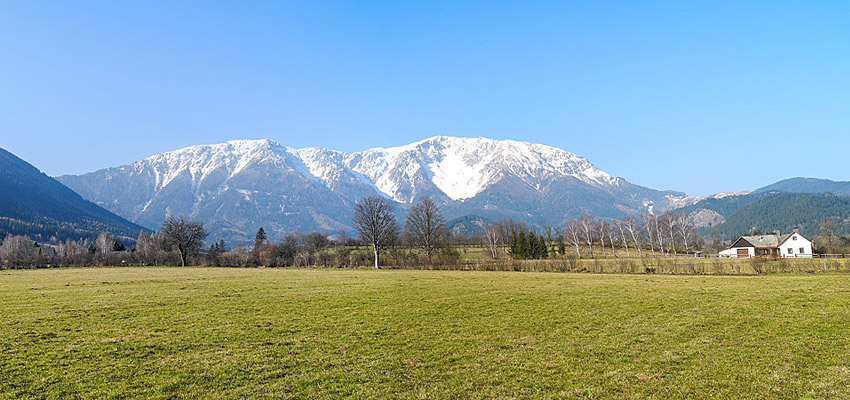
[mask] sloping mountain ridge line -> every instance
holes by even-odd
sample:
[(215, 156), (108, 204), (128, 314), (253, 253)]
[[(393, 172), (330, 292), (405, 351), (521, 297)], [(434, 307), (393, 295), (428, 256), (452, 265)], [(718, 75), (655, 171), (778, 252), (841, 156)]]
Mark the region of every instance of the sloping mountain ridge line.
[(588, 213), (604, 217), (615, 217), (651, 210), (660, 211), (694, 203), (700, 198), (673, 191), (660, 191), (639, 186), (602, 171), (583, 157), (551, 146), (519, 141), (437, 136), (402, 146), (372, 149), (351, 153), (314, 147), (294, 149), (270, 140), (239, 140), (209, 145), (199, 145), (155, 155), (128, 165), (104, 169), (87, 174), (62, 176), (57, 179), (86, 198), (140, 225), (156, 229), (168, 214), (185, 215), (206, 222), (213, 238), (248, 240), (261, 224), (275, 238), (292, 231), (352, 229), (351, 216), (354, 203), (366, 195), (380, 195), (389, 198), (402, 210), (421, 196), (429, 196), (442, 206), (447, 219), (473, 214), (489, 219), (516, 218), (535, 224), (558, 223), (567, 218)]
[(32, 165), (4, 149), (0, 149), (0, 209), (0, 240), (7, 235), (26, 235), (41, 242), (69, 239), (94, 238), (102, 231), (108, 232), (126, 241), (132, 241), (143, 228), (124, 219), (91, 202), (85, 200), (79, 195), (53, 178), (46, 175)]

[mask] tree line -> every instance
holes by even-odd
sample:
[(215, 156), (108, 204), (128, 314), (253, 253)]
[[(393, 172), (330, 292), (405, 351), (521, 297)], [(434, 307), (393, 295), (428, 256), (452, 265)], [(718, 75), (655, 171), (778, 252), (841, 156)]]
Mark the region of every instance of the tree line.
[[(484, 228), (482, 241), (490, 257), (496, 259), (505, 253), (509, 256), (518, 254), (515, 242), (538, 236), (547, 244), (547, 251), (530, 258), (543, 258), (555, 256), (584, 258), (607, 257), (620, 257), (624, 252), (626, 257), (661, 256), (675, 256), (681, 253), (691, 253), (702, 248), (703, 240), (685, 214), (667, 212), (661, 215), (647, 213), (615, 219), (594, 217), (587, 215), (568, 220), (560, 226), (550, 225), (543, 226), (539, 233), (523, 222), (512, 220), (504, 220)], [(522, 252), (519, 258), (529, 258), (526, 253)]]
[(404, 220), (404, 230), (400, 227), (391, 203), (383, 197), (373, 196), (362, 199), (355, 204), (353, 223), (357, 230), (357, 238), (349, 237), (344, 231), (332, 236), (322, 232), (288, 233), (277, 243), (270, 241), (262, 227), (257, 231), (253, 245), (238, 244), (230, 248), (222, 239), (205, 246), (207, 234), (203, 224), (183, 217), (168, 217), (158, 232), (140, 231), (133, 247), (127, 246), (111, 234), (101, 233), (96, 239), (66, 240), (57, 244), (41, 244), (21, 235), (9, 235), (0, 244), (0, 267), (117, 265), (200, 265), (249, 267), (324, 266), (335, 267), (433, 265), (457, 264), (460, 259), (459, 249), (466, 251), (470, 246), (485, 253), (485, 259), (541, 259), (561, 257), (589, 258), (602, 257), (664, 256), (690, 253), (702, 247), (702, 240), (685, 215), (668, 212), (661, 215), (645, 214), (617, 219), (594, 218), (588, 215), (568, 220), (559, 226), (549, 225), (535, 228), (521, 221), (508, 219), (484, 226), (481, 232), (470, 237), (452, 235), (447, 228), (441, 209), (429, 197), (422, 197), (412, 205)]

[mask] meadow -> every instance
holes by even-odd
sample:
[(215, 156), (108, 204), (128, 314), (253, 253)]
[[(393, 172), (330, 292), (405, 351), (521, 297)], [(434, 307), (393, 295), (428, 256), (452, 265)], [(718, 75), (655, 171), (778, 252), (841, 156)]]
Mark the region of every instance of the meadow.
[(760, 399), (850, 399), (850, 275), (832, 273), (741, 276), (529, 273), (461, 271), (319, 269), (140, 268), (0, 270), (0, 398), (389, 398), (412, 399), (468, 398), (475, 399), (508, 398), (662, 399), (677, 398)]

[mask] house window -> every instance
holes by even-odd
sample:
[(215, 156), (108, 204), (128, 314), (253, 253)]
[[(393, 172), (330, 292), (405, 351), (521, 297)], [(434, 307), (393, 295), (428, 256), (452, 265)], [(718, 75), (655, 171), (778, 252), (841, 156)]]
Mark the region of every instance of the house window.
[(798, 237), (794, 236), (793, 235), (792, 240), (796, 240), (795, 241), (798, 239), (796, 238)]
[(793, 254), (793, 248), (788, 248), (787, 251), (788, 254)]
[(801, 254), (805, 254), (805, 249), (803, 248), (799, 248), (799, 253)]

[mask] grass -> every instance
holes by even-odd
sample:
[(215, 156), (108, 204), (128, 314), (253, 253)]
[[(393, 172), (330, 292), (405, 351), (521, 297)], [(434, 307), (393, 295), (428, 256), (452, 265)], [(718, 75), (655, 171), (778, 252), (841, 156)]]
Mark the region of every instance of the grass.
[(103, 268), (95, 269), (0, 271), (0, 398), (414, 398), (611, 398), (850, 399), (850, 276), (837, 274), (745, 276), (693, 276), (487, 272), (172, 268)]
[(430, 269), (476, 271), (568, 272), (615, 273), (643, 274), (648, 273), (690, 275), (752, 275), (786, 273), (794, 274), (807, 273), (850, 273), (850, 258), (780, 258), (776, 259), (766, 258), (699, 258), (680, 256), (681, 257), (607, 258), (584, 259), (566, 258), (553, 258), (538, 260), (525, 260), (505, 259), (477, 261), (463, 260), (459, 263), (440, 265), (424, 265), (416, 263), (405, 265), (398, 265), (388, 268), (413, 269)]
[[(839, 257), (819, 258), (740, 258), (696, 257), (692, 254), (662, 257), (659, 252), (644, 251), (641, 258), (633, 248), (629, 253), (622, 249), (618, 249), (615, 258), (609, 248), (604, 252), (595, 248), (592, 259), (585, 250), (581, 259), (577, 258), (571, 247), (567, 249), (567, 256), (549, 254), (550, 258), (535, 260), (520, 260), (510, 258), (504, 249), (500, 249), (499, 259), (492, 259), (483, 246), (462, 246), (457, 248), (459, 258), (454, 261), (429, 263), (422, 264), (422, 258), (410, 257), (410, 254), (416, 254), (418, 250), (404, 248), (388, 251), (383, 260), (390, 268), (407, 269), (482, 271), (564, 272), (619, 273), (647, 273), (693, 275), (751, 275), (785, 273), (797, 274), (804, 273), (819, 273), (850, 272), (850, 258)], [(365, 249), (361, 248), (352, 252), (360, 255), (365, 262), (358, 264), (354, 263), (348, 264), (355, 267), (368, 267), (372, 261)], [(395, 252), (407, 255), (407, 257), (396, 257)], [(324, 266), (337, 266), (331, 263)]]

